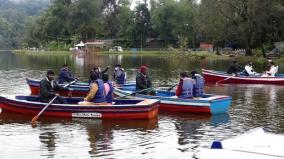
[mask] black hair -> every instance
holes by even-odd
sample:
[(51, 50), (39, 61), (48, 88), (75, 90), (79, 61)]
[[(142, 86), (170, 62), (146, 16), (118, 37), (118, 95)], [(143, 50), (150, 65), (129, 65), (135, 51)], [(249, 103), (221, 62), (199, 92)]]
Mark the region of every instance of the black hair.
[(105, 83), (106, 82), (109, 80), (108, 74), (102, 74), (102, 79)]
[(53, 70), (49, 69), (49, 71), (48, 69), (46, 74), (47, 76), (52, 74), (53, 76), (55, 74)]

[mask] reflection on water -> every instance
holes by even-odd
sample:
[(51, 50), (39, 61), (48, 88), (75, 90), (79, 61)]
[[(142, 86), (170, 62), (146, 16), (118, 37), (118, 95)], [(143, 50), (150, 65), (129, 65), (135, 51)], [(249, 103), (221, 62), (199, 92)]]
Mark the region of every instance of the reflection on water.
[[(209, 145), (214, 139), (226, 139), (244, 132), (252, 128), (263, 126), (276, 133), (284, 133), (284, 86), (264, 85), (206, 85), (206, 93), (231, 95), (232, 99), (232, 104), (228, 114), (224, 114), (212, 116), (196, 114), (164, 112), (159, 112), (158, 117), (152, 120), (102, 120), (84, 119), (50, 118), (40, 117), (37, 128), (31, 128), (31, 116), (2, 111), (0, 111), (0, 149), (6, 151), (0, 151), (0, 158), (100, 158), (189, 158), (198, 146)], [(89, 72), (96, 64), (104, 68), (109, 65), (111, 66), (109, 75), (111, 75), (115, 64), (120, 63), (127, 70), (127, 80), (134, 80), (138, 69), (143, 64), (149, 65), (150, 76), (157, 86), (169, 87), (178, 81), (178, 72), (185, 70), (189, 71), (195, 69), (199, 71), (204, 68), (224, 70), (232, 61), (218, 60), (212, 60), (191, 58), (181, 54), (167, 54), (154, 56), (131, 54), (133, 55), (106, 54), (88, 54), (81, 56), (71, 54), (55, 55), (27, 55), (21, 55), (1, 52), (0, 57), (0, 95), (27, 95), (31, 92), (26, 84), (25, 78), (43, 79), (46, 70), (50, 68), (58, 72), (64, 62), (68, 64), (77, 77), (86, 81), (89, 76)], [(256, 64), (258, 70), (263, 64)]]

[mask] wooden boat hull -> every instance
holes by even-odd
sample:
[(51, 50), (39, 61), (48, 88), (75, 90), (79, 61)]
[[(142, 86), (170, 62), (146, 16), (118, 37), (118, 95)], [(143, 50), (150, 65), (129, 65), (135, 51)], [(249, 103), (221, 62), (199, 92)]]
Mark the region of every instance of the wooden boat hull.
[[(63, 117), (74, 118), (91, 118), (114, 119), (148, 119), (156, 117), (158, 112), (159, 102), (158, 100), (125, 100), (116, 100), (114, 105), (95, 105), (83, 106), (76, 104), (78, 101), (82, 101), (84, 98), (66, 98), (69, 104), (53, 104), (48, 107), (42, 115), (45, 116)], [(47, 103), (38, 102), (38, 97), (34, 96), (26, 96), (6, 97), (0, 96), (0, 107), (5, 111), (9, 111), (26, 114), (30, 114), (35, 115), (39, 113)]]
[[(183, 99), (174, 97), (175, 92), (173, 92), (158, 90), (157, 92), (157, 96), (146, 95), (140, 94), (136, 94), (135, 97), (142, 99), (155, 99), (160, 100), (160, 110), (170, 111), (181, 112), (200, 113), (213, 114), (219, 114), (226, 113), (228, 110), (230, 106), (231, 101), (231, 97), (227, 96), (215, 95), (208, 95), (210, 94), (205, 95), (201, 98), (187, 99)], [(124, 88), (116, 88), (115, 87), (114, 92), (117, 96), (122, 96), (120, 97), (126, 96), (132, 93), (134, 91), (126, 91), (122, 89)]]
[[(80, 97), (86, 96), (89, 90), (89, 84), (87, 83), (78, 82), (78, 83), (73, 84), (67, 87), (72, 89), (72, 91), (58, 91), (58, 92), (61, 96), (65, 96)], [(29, 86), (31, 93), (31, 95), (38, 95), (39, 93), (39, 89), (40, 81), (38, 80), (26, 79), (27, 83)], [(131, 89), (135, 86), (135, 84), (134, 82), (130, 82), (123, 85), (121, 86)]]
[(218, 71), (208, 70), (202, 69), (202, 72), (206, 82), (212, 83), (216, 83), (216, 82), (220, 83), (229, 84), (271, 84), (280, 85), (284, 85), (284, 76), (282, 75), (281, 75), (274, 77), (258, 77), (240, 76), (233, 76), (224, 72)]

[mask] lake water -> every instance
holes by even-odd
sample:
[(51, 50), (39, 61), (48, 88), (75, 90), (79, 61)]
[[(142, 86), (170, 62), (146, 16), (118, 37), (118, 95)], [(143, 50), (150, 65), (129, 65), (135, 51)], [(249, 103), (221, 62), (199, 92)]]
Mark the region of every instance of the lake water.
[[(157, 118), (150, 120), (108, 120), (53, 118), (40, 117), (37, 127), (32, 128), (30, 123), (32, 116), (0, 111), (0, 159), (21, 158), (37, 159), (42, 158), (170, 158), (190, 158), (198, 146), (208, 146), (214, 139), (226, 139), (257, 127), (265, 127), (270, 131), (275, 133), (284, 134), (284, 86), (266, 85), (209, 85), (205, 86), (207, 93), (230, 95), (232, 99), (231, 108), (227, 114), (213, 116), (182, 113), (160, 112)], [(201, 67), (210, 69), (223, 70), (227, 68), (231, 61), (221, 60), (212, 60), (192, 58), (182, 54), (170, 54), (151, 56), (107, 54), (92, 54), (84, 56), (50, 54), (46, 55), (39, 54), (21, 55), (8, 52), (0, 52), (0, 95), (27, 95), (31, 92), (24, 78), (42, 79), (47, 69), (53, 69), (57, 72), (63, 64), (67, 63), (76, 76), (83, 81), (87, 81), (89, 72), (93, 66), (99, 65), (103, 68), (111, 65), (110, 76), (115, 64), (122, 64), (126, 71), (128, 80), (134, 80), (137, 71), (141, 65), (145, 64), (149, 67), (149, 71), (155, 86), (168, 87), (178, 82), (178, 75), (180, 71), (190, 71), (194, 69), (200, 71)], [(256, 69), (261, 70), (263, 64), (256, 63)]]

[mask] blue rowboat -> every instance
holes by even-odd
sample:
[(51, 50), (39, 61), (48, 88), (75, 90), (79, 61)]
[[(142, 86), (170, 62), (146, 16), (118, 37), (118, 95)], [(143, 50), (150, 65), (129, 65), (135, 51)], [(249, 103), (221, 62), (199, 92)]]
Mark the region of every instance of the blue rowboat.
[[(42, 115), (45, 116), (68, 117), (71, 118), (91, 118), (114, 119), (148, 119), (153, 118), (157, 116), (159, 104), (159, 100), (144, 100), (134, 99), (114, 100), (113, 104), (97, 105), (78, 105), (77, 103), (83, 100), (83, 98), (77, 98), (65, 98), (68, 104), (52, 104), (46, 109)], [(5, 97), (0, 95), (0, 108), (5, 111), (10, 111), (19, 113), (36, 115), (45, 107), (47, 103), (39, 102), (38, 96), (9, 96)]]
[[(71, 96), (69, 95), (76, 97), (84, 96), (88, 93), (89, 89), (89, 83), (80, 82), (76, 82), (76, 83), (69, 86), (66, 88), (70, 88), (73, 90), (71, 91), (59, 91), (58, 93), (62, 96)], [(39, 93), (39, 88), (40, 80), (29, 79), (27, 78), (26, 80), (28, 85), (29, 85), (31, 91), (31, 95), (38, 95)], [(131, 89), (135, 86), (135, 82), (131, 81), (123, 85), (116, 85), (116, 84), (113, 86), (122, 86), (126, 88), (124, 89)], [(64, 84), (61, 85), (64, 86)]]
[[(143, 99), (156, 99), (160, 100), (160, 110), (171, 111), (183, 112), (200, 113), (215, 114), (219, 114), (226, 113), (228, 110), (230, 106), (231, 101), (231, 97), (229, 96), (220, 95), (208, 94), (204, 94), (200, 97), (190, 99), (186, 99), (178, 98), (175, 96), (175, 92), (171, 91), (159, 90), (156, 91), (156, 96), (140, 94), (135, 93), (135, 97), (137, 97)], [(114, 94), (121, 97), (125, 97), (131, 94), (134, 94), (135, 92), (134, 90), (130, 91), (126, 89), (126, 90), (122, 87), (117, 87), (115, 88), (114, 89)]]

